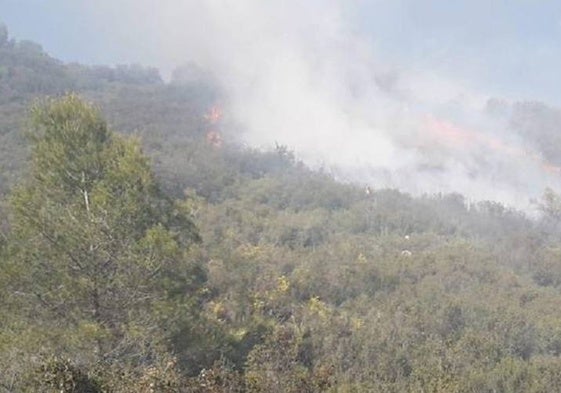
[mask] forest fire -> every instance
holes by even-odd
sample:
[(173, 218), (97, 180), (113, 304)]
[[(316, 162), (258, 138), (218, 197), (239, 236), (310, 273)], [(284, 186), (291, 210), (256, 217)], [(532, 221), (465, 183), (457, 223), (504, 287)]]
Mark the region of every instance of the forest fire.
[(205, 119), (210, 127), (209, 128), (206, 133), (206, 142), (211, 146), (215, 148), (221, 148), (223, 144), (223, 140), (220, 132), (215, 127), (219, 127), (222, 116), (222, 109), (217, 105), (213, 105), (209, 110), (204, 116)]
[(431, 144), (437, 143), (438, 144), (450, 148), (464, 149), (472, 147), (478, 143), (479, 136), (474, 132), (462, 128), (452, 123), (435, 117), (431, 115), (427, 115), (424, 120), (423, 129)]
[(223, 144), (223, 141), (221, 136), (219, 132), (217, 131), (208, 131), (206, 135), (206, 142), (210, 145), (215, 148), (221, 148)]
[(462, 150), (466, 151), (478, 149), (486, 149), (501, 155), (508, 156), (513, 159), (524, 159), (533, 162), (545, 172), (552, 174), (561, 174), (561, 167), (552, 164), (543, 159), (539, 153), (526, 149), (519, 148), (508, 144), (496, 137), (487, 135), (481, 132), (475, 131), (459, 126), (448, 121), (437, 118), (431, 115), (427, 115), (423, 122), (423, 146), (427, 147), (436, 145), (450, 149)]
[(222, 118), (222, 111), (220, 107), (216, 105), (213, 105), (209, 110), (204, 116), (204, 117), (207, 121), (209, 124), (214, 125), (218, 123)]

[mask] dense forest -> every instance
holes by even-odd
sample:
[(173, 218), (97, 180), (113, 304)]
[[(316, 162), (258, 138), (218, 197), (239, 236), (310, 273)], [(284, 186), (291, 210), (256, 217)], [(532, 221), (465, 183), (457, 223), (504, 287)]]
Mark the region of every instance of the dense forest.
[[(170, 82), (162, 81), (157, 70), (138, 66), (105, 67), (65, 64), (47, 55), (37, 43), (12, 40), (5, 28), (0, 28), (0, 375), (0, 392), (232, 392), (561, 392), (561, 196), (544, 189), (540, 218), (532, 219), (497, 202), (469, 203), (458, 194), (415, 197), (396, 191), (339, 183), (326, 173), (310, 170), (282, 144), (264, 152), (243, 146), (236, 137), (240, 126), (215, 119), (213, 107), (222, 99), (219, 86), (210, 75), (192, 65), (176, 71)], [(539, 103), (519, 103), (512, 112), (512, 124), (542, 143), (553, 161), (561, 152), (555, 129), (560, 112)]]

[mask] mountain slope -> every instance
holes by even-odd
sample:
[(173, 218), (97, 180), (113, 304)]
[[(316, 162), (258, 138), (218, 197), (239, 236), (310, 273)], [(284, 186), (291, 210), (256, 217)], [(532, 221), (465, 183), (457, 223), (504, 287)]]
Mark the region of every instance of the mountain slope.
[[(45, 239), (29, 237), (29, 250), (13, 240), (16, 221), (4, 219), (0, 239), (0, 313), (5, 316), (0, 322), (0, 391), (49, 391), (62, 383), (68, 393), (78, 385), (85, 391), (147, 391), (157, 385), (162, 391), (217, 392), (363, 392), (541, 392), (561, 390), (561, 299), (560, 198), (551, 192), (543, 202), (544, 218), (533, 220), (496, 202), (469, 203), (460, 195), (435, 195), (415, 198), (395, 190), (371, 189), (336, 182), (330, 175), (308, 169), (283, 145), (264, 152), (241, 146), (236, 140), (237, 125), (213, 120), (212, 107), (221, 99), (219, 89), (207, 76), (162, 83), (151, 70), (134, 67), (117, 69), (63, 64), (45, 55), (36, 44), (22, 44), (7, 39), (2, 42), (0, 111), (2, 187), (4, 193), (25, 179), (29, 145), (21, 132), (28, 106), (37, 97), (75, 90), (99, 107), (113, 130), (138, 136), (151, 159), (167, 200), (177, 199), (166, 215), (188, 212), (203, 242), (178, 249), (168, 238), (182, 235), (182, 230), (169, 234), (157, 229), (158, 218), (151, 217), (152, 235), (120, 257), (131, 267), (144, 256), (162, 255), (174, 274), (157, 281), (144, 281), (171, 296), (149, 310), (123, 310), (106, 324), (117, 338), (126, 319), (131, 348), (145, 348), (150, 355), (122, 362), (121, 368), (108, 367), (112, 359), (98, 359), (85, 343), (106, 337), (89, 322), (89, 310), (76, 308), (76, 335), (65, 335), (70, 316), (52, 317), (43, 301), (69, 293), (43, 293), (43, 286), (26, 280), (27, 287), (18, 287), (16, 278), (26, 278), (31, 271), (40, 277), (50, 254), (61, 256), (61, 249), (50, 249)], [(39, 211), (62, 228), (76, 216), (76, 202), (66, 210), (50, 199), (45, 208), (58, 208), (56, 216)], [(96, 247), (79, 241), (90, 234), (79, 226), (65, 233), (73, 247), (86, 255)], [(92, 220), (97, 236), (110, 243), (116, 237)], [(193, 262), (203, 270), (180, 272), (175, 260)], [(66, 279), (88, 289), (89, 281), (73, 280), (76, 272), (62, 270)], [(112, 177), (112, 191), (129, 195)], [(131, 290), (124, 277), (114, 287)], [(136, 228), (117, 223), (118, 230), (134, 232)], [(31, 270), (23, 254), (36, 263)], [(161, 225), (168, 225), (171, 219), (161, 216)], [(33, 194), (41, 207), (40, 193)]]

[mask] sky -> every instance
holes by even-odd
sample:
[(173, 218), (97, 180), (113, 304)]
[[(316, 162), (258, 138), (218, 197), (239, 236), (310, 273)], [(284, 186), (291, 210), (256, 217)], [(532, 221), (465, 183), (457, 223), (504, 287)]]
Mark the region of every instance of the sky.
[[(413, 63), (419, 67), (457, 78), (494, 94), (548, 101), (561, 105), (561, 78), (557, 75), (561, 65), (561, 2), (544, 0), (470, 0), (466, 1), (430, 0), (353, 0), (341, 2), (354, 30), (368, 39), (373, 48), (388, 62), (398, 67)], [(52, 55), (63, 60), (95, 64), (139, 63), (158, 66), (166, 71), (174, 65), (162, 64), (152, 56), (159, 44), (150, 34), (150, 30), (159, 26), (149, 19), (158, 16), (157, 12), (138, 22), (146, 25), (146, 35), (127, 34), (126, 25), (131, 22), (126, 15), (127, 0), (117, 0), (123, 7), (102, 7), (98, 12), (92, 11), (98, 1), (52, 0), (0, 0), (0, 20), (7, 24), (12, 35), (17, 38), (37, 41)], [(154, 1), (144, 2), (155, 9), (170, 0)]]
[(457, 76), (482, 89), (504, 94), (560, 102), (561, 79), (557, 75), (561, 62), (561, 2), (542, 0), (473, 0), (467, 1), (398, 0), (385, 2), (373, 1), (364, 1), (365, 9), (362, 13), (361, 27), (370, 34), (380, 51), (401, 63), (413, 62), (440, 73)]
[(497, 200), (524, 209), (548, 187), (561, 190), (561, 177), (522, 136), (510, 133), (504, 118), (493, 118), (484, 112), (489, 98), (498, 98), (508, 104), (522, 100), (543, 101), (552, 105), (561, 105), (561, 2), (542, 0), (472, 0), (468, 1), (404, 0), (205, 0), (0, 0), (0, 17), (14, 38), (36, 40), (53, 57), (90, 64), (112, 64), (135, 63), (158, 67), (166, 78), (177, 67), (191, 61), (213, 74), (221, 83), (227, 96), (225, 113), (244, 127), (243, 140), (253, 146), (266, 148), (278, 143), (289, 146), (308, 165), (329, 170), (339, 179), (385, 187), (395, 187), (411, 193), (460, 192), (469, 198)]

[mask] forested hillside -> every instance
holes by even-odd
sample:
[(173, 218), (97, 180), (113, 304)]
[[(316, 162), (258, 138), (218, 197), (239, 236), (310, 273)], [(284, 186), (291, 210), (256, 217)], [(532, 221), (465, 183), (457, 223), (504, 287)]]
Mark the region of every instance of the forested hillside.
[[(238, 144), (239, 126), (216, 120), (213, 107), (224, 98), (211, 77), (193, 67), (176, 72), (171, 82), (164, 83), (156, 71), (138, 66), (96, 67), (66, 64), (49, 57), (36, 43), (16, 42), (0, 29), (0, 392), (535, 392), (561, 392), (561, 197), (547, 189), (540, 204), (544, 216), (533, 220), (496, 202), (467, 203), (460, 194), (414, 197), (395, 191), (338, 183), (327, 174), (308, 169), (283, 143), (268, 151), (258, 151)], [(517, 124), (536, 134), (549, 132), (527, 122), (521, 107)]]

